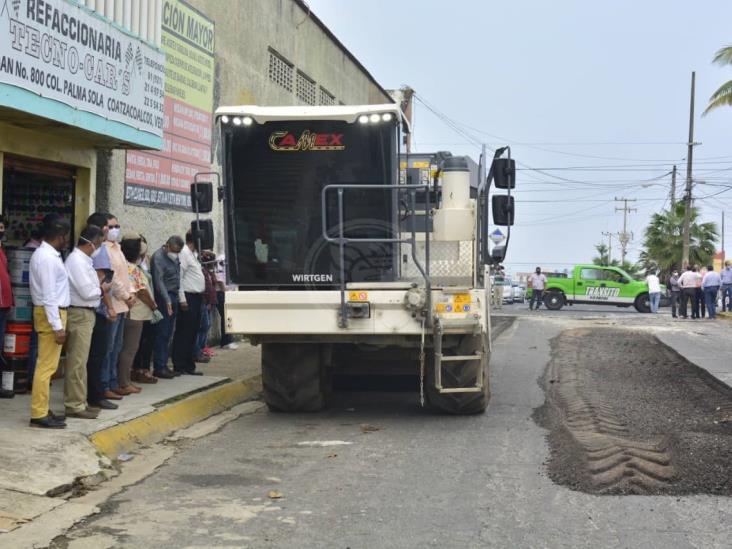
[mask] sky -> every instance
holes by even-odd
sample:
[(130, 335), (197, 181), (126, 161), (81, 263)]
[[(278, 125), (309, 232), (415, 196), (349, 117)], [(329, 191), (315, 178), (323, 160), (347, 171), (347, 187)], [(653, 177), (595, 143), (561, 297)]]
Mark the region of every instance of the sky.
[[(678, 165), (677, 198), (685, 185), (691, 73), (696, 70), (696, 98), (693, 194), (705, 220), (721, 224), (722, 209), (727, 210), (726, 247), (732, 249), (732, 106), (701, 116), (711, 94), (725, 81), (732, 79), (732, 68), (711, 64), (717, 49), (732, 43), (732, 2), (665, 0), (590, 2), (586, 0), (516, 0), (508, 3), (491, 0), (308, 0), (312, 10), (386, 89), (410, 85), (417, 93), (414, 129), (415, 152), (449, 151), (478, 159), (481, 142), (492, 148), (509, 144), (517, 161), (516, 216), (505, 264), (511, 272), (531, 270), (538, 264), (548, 268), (564, 268), (596, 256), (594, 246), (623, 229), (623, 212), (616, 212), (614, 198), (636, 199), (627, 205), (637, 210), (628, 214), (628, 229), (635, 236), (628, 247), (628, 259), (635, 261), (642, 246), (642, 233), (652, 214), (669, 206), (672, 165)], [(433, 111), (456, 122), (463, 132), (452, 131)], [(612, 237), (613, 258), (619, 258), (619, 241)]]

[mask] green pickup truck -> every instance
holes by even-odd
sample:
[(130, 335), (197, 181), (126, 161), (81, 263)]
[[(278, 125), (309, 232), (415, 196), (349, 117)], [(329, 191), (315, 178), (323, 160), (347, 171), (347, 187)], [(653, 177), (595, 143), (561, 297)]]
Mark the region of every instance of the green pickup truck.
[[(543, 299), (545, 306), (551, 310), (559, 310), (566, 304), (604, 304), (625, 307), (634, 306), (639, 313), (650, 313), (650, 306), (647, 283), (636, 280), (619, 267), (586, 264), (575, 266), (571, 276), (566, 278), (552, 277), (547, 278)], [(665, 288), (662, 284), (662, 298), (666, 293)]]

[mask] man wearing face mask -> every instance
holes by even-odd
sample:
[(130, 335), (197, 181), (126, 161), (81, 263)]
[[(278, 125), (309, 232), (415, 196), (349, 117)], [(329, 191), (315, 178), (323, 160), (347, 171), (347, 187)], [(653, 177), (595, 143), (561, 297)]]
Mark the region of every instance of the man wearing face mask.
[(96, 318), (95, 310), (99, 307), (103, 291), (109, 291), (111, 283), (100, 283), (96, 270), (94, 269), (92, 256), (98, 254), (97, 250), (101, 250), (103, 235), (102, 229), (93, 225), (89, 225), (81, 231), (77, 246), (67, 259), (65, 265), (69, 277), (70, 297), (70, 304), (68, 312), (66, 367), (64, 382), (64, 399), (66, 416), (87, 419), (97, 418), (100, 408), (87, 406), (87, 364)]
[(57, 214), (49, 214), (44, 219), (44, 243), (32, 254), (30, 262), (30, 290), (34, 307), (33, 311), (34, 323), (38, 336), (38, 358), (34, 375), (31, 402), (31, 427), (59, 429), (67, 427), (64, 420), (52, 414), (49, 408), (50, 379), (58, 367), (62, 347), (66, 340), (66, 331), (67, 311), (70, 301), (68, 276), (61, 257), (61, 251), (67, 249), (69, 243), (70, 223)]
[[(4, 341), (4, 336), (7, 318), (9, 312), (14, 303), (10, 275), (8, 269), (8, 262), (2, 244), (5, 234), (5, 219), (0, 215), (0, 341)], [(15, 395), (12, 389), (7, 390), (0, 388), (0, 398), (11, 398)]]
[(155, 326), (155, 339), (153, 355), (153, 375), (158, 378), (171, 379), (177, 375), (167, 367), (169, 355), (169, 349), (178, 310), (180, 283), (180, 263), (178, 257), (185, 243), (180, 236), (171, 236), (166, 243), (151, 256), (151, 267), (155, 297), (157, 306), (163, 317)]

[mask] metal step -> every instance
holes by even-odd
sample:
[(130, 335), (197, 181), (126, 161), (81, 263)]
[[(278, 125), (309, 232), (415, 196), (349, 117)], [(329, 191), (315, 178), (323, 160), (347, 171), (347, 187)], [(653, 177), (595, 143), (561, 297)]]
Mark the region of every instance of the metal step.
[(441, 362), (458, 361), (480, 361), (484, 355), (481, 354), (474, 355), (457, 355), (451, 356), (441, 355)]

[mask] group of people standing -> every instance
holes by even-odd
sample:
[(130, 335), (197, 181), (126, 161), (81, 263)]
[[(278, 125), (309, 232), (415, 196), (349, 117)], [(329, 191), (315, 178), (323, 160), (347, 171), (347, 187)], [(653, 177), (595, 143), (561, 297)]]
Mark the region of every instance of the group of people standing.
[(717, 300), (721, 297), (722, 311), (732, 310), (732, 261), (727, 261), (721, 272), (717, 273), (711, 265), (701, 269), (696, 265), (690, 265), (680, 275), (677, 269), (673, 271), (669, 279), (669, 288), (673, 318), (685, 318), (698, 319), (703, 318), (716, 319)]
[[(184, 375), (200, 375), (195, 362), (205, 362), (206, 339), (213, 307), (218, 307), (223, 320), (224, 279), (215, 275), (220, 264), (210, 252), (202, 263), (196, 255), (196, 245), (190, 231), (184, 240), (179, 236), (171, 236), (164, 245), (150, 256), (146, 239), (136, 232), (122, 233), (117, 217), (107, 213), (94, 213), (87, 220), (74, 249), (64, 262), (60, 253), (70, 247), (70, 223), (58, 214), (49, 214), (43, 221), (43, 240), (30, 259), (30, 288), (33, 305), (33, 320), (38, 342), (38, 354), (32, 383), (31, 426), (46, 428), (65, 428), (65, 417), (93, 419), (104, 409), (117, 409), (117, 400), (142, 391), (139, 385)], [(64, 387), (65, 416), (53, 414), (49, 405), (49, 387), (51, 378), (57, 369), (63, 346), (67, 348)], [(236, 346), (230, 339), (222, 339), (221, 345), (232, 349)], [(168, 359), (172, 357), (173, 369), (168, 368)]]

